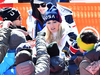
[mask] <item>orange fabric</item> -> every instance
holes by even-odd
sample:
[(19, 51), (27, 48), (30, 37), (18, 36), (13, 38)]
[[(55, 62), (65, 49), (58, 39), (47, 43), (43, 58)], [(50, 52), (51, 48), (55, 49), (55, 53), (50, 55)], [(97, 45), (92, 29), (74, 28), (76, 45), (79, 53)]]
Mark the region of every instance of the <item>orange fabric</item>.
[(93, 28), (97, 29), (97, 30), (100, 34), (100, 25), (99, 27), (100, 23), (100, 3), (57, 3), (66, 7), (67, 7), (73, 11), (73, 17), (76, 23), (76, 25), (78, 28), (79, 33), (84, 27), (88, 26), (95, 27)]
[(30, 3), (15, 3), (14, 2), (13, 7), (19, 10), (21, 14), (22, 19), (23, 17), (22, 22), (22, 26), (25, 26), (27, 28), (26, 20), (27, 20), (28, 15), (27, 11), (31, 9), (31, 7)]
[[(97, 30), (100, 34), (100, 25), (99, 27), (100, 23), (100, 3), (57, 3), (63, 6), (67, 7), (73, 11), (73, 17), (76, 23), (76, 25), (78, 29), (79, 33), (84, 27), (88, 26), (95, 27), (93, 28), (97, 29)], [(22, 25), (26, 27), (27, 29), (26, 20), (28, 16), (27, 10), (30, 10), (31, 8), (31, 7), (30, 3), (13, 3), (13, 7), (17, 9), (21, 12), (21, 15), (23, 19), (22, 21)], [(12, 8), (12, 4), (0, 4), (0, 6), (1, 8), (7, 6), (11, 6)]]

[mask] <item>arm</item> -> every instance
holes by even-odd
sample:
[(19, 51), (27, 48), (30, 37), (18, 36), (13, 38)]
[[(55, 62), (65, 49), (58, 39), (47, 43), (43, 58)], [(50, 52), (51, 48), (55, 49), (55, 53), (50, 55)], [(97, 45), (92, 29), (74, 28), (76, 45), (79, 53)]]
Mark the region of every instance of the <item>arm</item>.
[(50, 57), (47, 52), (46, 44), (45, 40), (43, 36), (37, 36), (36, 41), (36, 45), (37, 55), (37, 59), (35, 69), (35, 75), (49, 75), (50, 71), (50, 66), (49, 68), (50, 64)]
[(62, 18), (63, 21), (67, 23), (73, 33), (74, 32), (76, 34), (78, 34), (78, 30), (77, 29), (76, 24), (73, 18), (73, 14), (72, 10), (69, 9), (69, 8), (62, 6), (58, 4), (57, 3), (57, 8), (58, 8), (61, 14)]
[(70, 28), (72, 28), (72, 29), (76, 35), (77, 33), (78, 35), (78, 30), (75, 22), (72, 15), (66, 15), (65, 17), (65, 21), (68, 23)]
[(1, 63), (6, 54), (8, 47), (8, 42), (10, 37), (11, 29), (9, 28), (0, 28), (0, 63)]
[[(28, 61), (19, 64), (16, 67), (16, 73), (18, 73), (19, 75), (22, 75), (22, 72), (24, 74), (25, 73), (26, 75), (32, 74), (32, 75), (49, 75), (50, 74), (50, 67), (49, 67), (50, 66), (50, 56), (47, 54), (46, 44), (45, 44), (45, 40), (43, 36), (37, 36), (37, 38), (36, 38), (36, 50), (37, 50), (37, 56), (36, 57), (37, 57), (36, 65), (33, 65), (33, 64), (27, 63)], [(27, 66), (27, 71), (26, 68), (22, 68)], [(32, 61), (29, 61), (30, 62), (32, 63)], [(26, 65), (25, 63), (27, 63)], [(30, 67), (29, 65), (31, 65)], [(33, 66), (33, 67), (32, 67)], [(31, 67), (32, 67), (32, 68)]]
[(34, 2), (34, 0), (30, 0), (31, 5), (32, 9), (32, 16), (37, 20), (43, 24), (43, 20), (44, 21), (40, 13), (36, 7), (35, 6), (33, 2)]

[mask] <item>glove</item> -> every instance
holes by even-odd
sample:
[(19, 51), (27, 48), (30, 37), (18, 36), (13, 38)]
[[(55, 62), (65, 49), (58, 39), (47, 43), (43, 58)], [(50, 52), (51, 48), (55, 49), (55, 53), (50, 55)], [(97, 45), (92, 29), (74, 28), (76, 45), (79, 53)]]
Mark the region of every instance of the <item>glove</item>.
[(44, 43), (45, 41), (45, 37), (43, 37), (47, 34), (44, 32), (38, 32), (37, 35), (36, 40), (36, 44), (40, 43)]
[(38, 36), (45, 36), (46, 34), (47, 33), (40, 31), (42, 32), (38, 32), (37, 35)]

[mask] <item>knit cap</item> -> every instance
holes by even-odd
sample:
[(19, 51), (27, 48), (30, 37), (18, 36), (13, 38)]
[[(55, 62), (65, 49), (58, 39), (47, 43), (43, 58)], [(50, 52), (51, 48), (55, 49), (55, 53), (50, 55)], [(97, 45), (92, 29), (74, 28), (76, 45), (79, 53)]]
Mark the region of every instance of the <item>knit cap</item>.
[(15, 59), (16, 65), (17, 65), (23, 62), (27, 61), (32, 60), (32, 56), (31, 53), (25, 50), (18, 52), (15, 57)]
[(58, 42), (52, 42), (54, 43), (50, 43), (47, 47), (47, 51), (50, 56), (50, 57), (59, 56), (59, 49), (57, 43)]
[(20, 43), (25, 43), (26, 41), (25, 35), (21, 32), (16, 30), (17, 29), (13, 30), (12, 30), (9, 42), (9, 49), (16, 49), (18, 45), (22, 44)]
[(45, 20), (44, 18), (45, 22), (45, 23), (50, 20), (55, 20), (61, 23), (61, 16), (59, 10), (55, 7), (57, 6), (55, 6), (51, 3), (50, 2), (47, 4), (48, 10), (46, 11)]
[(16, 54), (20, 51), (25, 50), (30, 51), (28, 52), (32, 53), (32, 51), (31, 47), (29, 43), (21, 43), (16, 49), (15, 55)]
[(20, 15), (20, 13), (17, 9), (9, 7), (7, 7), (3, 8), (0, 12), (2, 12), (1, 15), (1, 16), (3, 19), (3, 21), (8, 20), (12, 21), (17, 20), (17, 19)]

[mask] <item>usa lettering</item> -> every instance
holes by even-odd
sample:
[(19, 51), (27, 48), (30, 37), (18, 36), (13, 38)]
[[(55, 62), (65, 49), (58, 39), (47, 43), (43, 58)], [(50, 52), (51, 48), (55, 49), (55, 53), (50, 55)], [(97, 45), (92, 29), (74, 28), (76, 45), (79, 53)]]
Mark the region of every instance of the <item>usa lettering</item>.
[(55, 18), (55, 15), (49, 15), (45, 17), (46, 20), (51, 18)]

